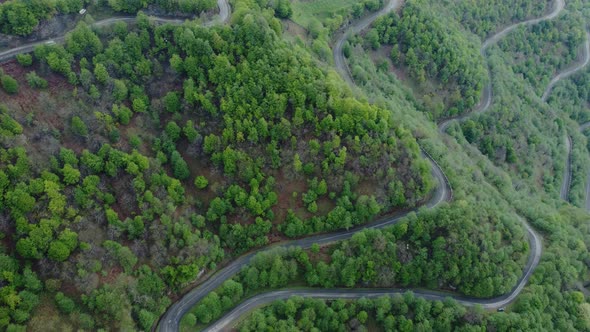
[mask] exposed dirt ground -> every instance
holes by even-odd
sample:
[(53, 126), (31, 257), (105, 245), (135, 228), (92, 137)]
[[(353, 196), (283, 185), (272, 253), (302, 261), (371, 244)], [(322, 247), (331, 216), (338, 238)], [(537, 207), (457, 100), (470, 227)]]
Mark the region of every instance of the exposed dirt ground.
[(59, 15), (49, 20), (40, 22), (30, 35), (23, 37), (10, 35), (0, 34), (0, 50), (13, 48), (23, 44), (29, 43), (52, 38), (63, 35), (66, 32), (72, 29), (76, 26), (77, 22), (81, 20), (82, 16), (78, 14), (69, 14), (67, 15)]

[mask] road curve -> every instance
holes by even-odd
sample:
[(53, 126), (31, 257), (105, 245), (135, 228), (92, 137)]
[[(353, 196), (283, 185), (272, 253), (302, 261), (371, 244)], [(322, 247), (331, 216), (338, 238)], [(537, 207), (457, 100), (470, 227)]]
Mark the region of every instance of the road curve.
[(506, 306), (513, 301), (522, 291), (540, 260), (542, 249), (542, 243), (540, 238), (526, 221), (520, 218), (531, 237), (529, 243), (531, 252), (524, 273), (519, 280), (517, 284), (508, 294), (498, 297), (490, 299), (485, 299), (456, 295), (443, 292), (420, 289), (406, 289), (400, 288), (378, 289), (314, 289), (310, 288), (300, 289), (287, 289), (269, 292), (254, 296), (243, 302), (236, 307), (213, 324), (203, 330), (208, 332), (228, 330), (232, 324), (242, 316), (257, 308), (270, 304), (277, 300), (285, 300), (293, 296), (331, 300), (338, 299), (348, 299), (375, 298), (383, 296), (392, 296), (410, 291), (417, 297), (423, 298), (427, 300), (443, 300), (447, 298), (452, 298), (464, 306), (472, 306), (479, 305), (486, 309), (495, 309)]
[[(60, 44), (65, 42), (65, 35), (58, 37), (49, 39), (20, 46), (0, 53), (0, 62), (6, 61), (20, 54), (31, 53), (38, 46), (55, 43)], [(216, 0), (219, 8), (219, 14), (213, 19), (202, 24), (207, 27), (220, 23), (225, 23), (229, 18), (231, 10), (229, 3), (225, 0)], [(137, 17), (125, 16), (121, 16), (119, 17), (114, 17), (98, 21), (89, 25), (92, 27), (102, 27), (111, 25), (117, 22), (135, 23)], [(187, 19), (177, 19), (161, 17), (149, 16), (150, 20), (161, 23), (167, 23), (175, 25), (182, 25)]]
[[(264, 293), (253, 297), (243, 302), (219, 320), (203, 331), (220, 331), (229, 328), (238, 318), (254, 309), (271, 303), (276, 300), (283, 300), (293, 296), (298, 296), (323, 299), (355, 299), (365, 297), (391, 296), (409, 291), (413, 292), (416, 296), (429, 300), (441, 300), (448, 297), (455, 299), (461, 304), (467, 306), (480, 305), (488, 309), (494, 309), (502, 307), (514, 301), (524, 288), (540, 260), (542, 252), (542, 243), (541, 238), (525, 219), (518, 217), (526, 230), (529, 242), (530, 255), (524, 268), (523, 273), (516, 285), (509, 293), (499, 297), (488, 299), (475, 298), (434, 291), (418, 289), (287, 289)], [(334, 57), (337, 68), (341, 75), (350, 85), (355, 85), (341, 48), (351, 32), (358, 33), (371, 24), (374, 20), (399, 6), (399, 0), (391, 0), (385, 9), (362, 20), (349, 29), (347, 33), (343, 33), (337, 41), (334, 48)], [(504, 36), (519, 26), (533, 24), (556, 17), (564, 8), (564, 0), (556, 0), (552, 12), (543, 17), (518, 23), (504, 29), (484, 42), (480, 51), (485, 57), (485, 50)], [(475, 113), (483, 112), (489, 108), (493, 98), (491, 80), (489, 84), (484, 88), (482, 98), (479, 104), (473, 112), (442, 121), (438, 126), (440, 132), (444, 132), (452, 120), (462, 120)], [(445, 184), (448, 199), (452, 199), (452, 191), (443, 172), (433, 159), (427, 156), (433, 166), (433, 173), (441, 184)], [(427, 204), (427, 207), (436, 207), (442, 200), (434, 204)], [(440, 184), (434, 197), (441, 195)], [(391, 225), (403, 216), (395, 218)]]
[[(517, 23), (507, 27), (499, 32), (493, 35), (484, 41), (480, 50), (481, 55), (485, 58), (487, 49), (504, 37), (509, 33), (522, 26), (533, 25), (546, 20), (550, 20), (558, 16), (564, 8), (565, 6), (564, 0), (556, 0), (554, 4), (551, 12), (542, 17), (528, 20)], [(453, 121), (462, 121), (473, 115), (473, 114), (482, 113), (488, 110), (492, 103), (493, 96), (492, 85), (492, 80), (490, 75), (488, 84), (484, 88), (482, 92), (482, 96), (479, 103), (473, 111), (446, 119), (439, 123), (439, 132), (444, 133)], [(491, 74), (488, 65), (488, 73)]]
[(583, 57), (582, 61), (576, 64), (572, 67), (560, 73), (553, 78), (544, 92), (541, 99), (545, 102), (548, 98), (554, 87), (559, 81), (564, 79), (568, 77), (587, 66), (590, 61), (590, 33), (586, 31), (586, 38)]
[(343, 46), (345, 42), (351, 34), (356, 34), (367, 28), (371, 24), (378, 18), (389, 13), (400, 6), (402, 0), (390, 0), (382, 9), (355, 22), (354, 25), (350, 27), (345, 31), (340, 34), (333, 48), (333, 54), (335, 65), (341, 76), (341, 77), (345, 79), (349, 85), (354, 86), (354, 82), (352, 78), (352, 75), (346, 61), (343, 51)]

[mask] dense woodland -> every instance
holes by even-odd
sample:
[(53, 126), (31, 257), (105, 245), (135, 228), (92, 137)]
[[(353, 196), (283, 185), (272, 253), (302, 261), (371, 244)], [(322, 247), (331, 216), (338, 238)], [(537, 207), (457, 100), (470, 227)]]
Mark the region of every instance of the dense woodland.
[(490, 325), (483, 309), (479, 308), (465, 308), (450, 300), (430, 302), (416, 297), (409, 292), (391, 297), (386, 296), (376, 299), (363, 299), (353, 302), (341, 300), (327, 301), (294, 297), (286, 301), (274, 303), (268, 307), (254, 311), (249, 318), (240, 324), (238, 331), (263, 331), (272, 327), (285, 331), (313, 330), (328, 331), (366, 330), (370, 327), (372, 331), (402, 331), (407, 332), (421, 330), (449, 331), (453, 330), (466, 331), (474, 331), (483, 330)]
[(331, 17), (316, 17), (307, 13), (300, 13), (299, 18), (293, 17), (289, 11), (289, 16), (282, 16), (282, 18), (291, 18), (305, 29), (308, 37), (306, 41), (299, 39), (298, 41), (303, 44), (308, 44), (313, 52), (319, 59), (328, 63), (332, 63), (332, 50), (330, 46), (334, 35), (343, 33), (351, 22), (359, 18), (367, 13), (374, 12), (382, 8), (385, 4), (385, 0), (365, 0), (357, 2), (347, 10), (331, 13)]
[[(30, 56), (19, 56), (2, 75), (2, 141), (0, 177), (3, 207), (1, 229), (5, 237), (4, 252), (1, 326), (28, 324), (34, 329), (44, 323), (56, 329), (79, 328), (149, 329), (171, 302), (164, 294), (173, 294), (195, 280), (201, 271), (215, 270), (217, 264), (250, 249), (283, 238), (353, 227), (393, 210), (415, 206), (428, 196), (433, 186), (428, 163), (421, 158), (416, 140), (383, 109), (352, 98), (338, 76), (317, 67), (306, 52), (278, 39), (281, 28), (270, 3), (262, 16), (257, 4), (237, 3), (231, 25), (207, 29), (192, 23), (181, 27), (151, 25), (145, 15), (140, 15), (133, 31), (122, 22), (98, 34), (83, 23), (66, 36), (65, 45), (42, 45)], [(33, 96), (25, 112), (18, 106), (24, 96)], [(42, 304), (41, 314), (53, 309), (53, 316), (34, 315)], [(63, 91), (55, 91), (52, 84), (59, 84)]]
[(548, 101), (553, 108), (561, 110), (573, 120), (570, 126), (574, 128), (568, 131), (573, 140), (572, 163), (572, 181), (569, 198), (570, 202), (577, 206), (584, 207), (586, 200), (588, 175), (590, 171), (590, 157), (589, 132), (579, 132), (575, 127), (574, 121), (580, 124), (590, 121), (590, 110), (587, 106), (590, 99), (589, 93), (590, 73), (587, 69), (579, 73), (572, 76), (572, 78), (559, 83), (553, 90)]
[[(407, 332), (419, 330), (452, 331), (474, 331), (495, 330), (499, 331), (516, 330), (533, 330), (537, 327), (530, 325), (517, 314), (497, 313), (490, 315), (480, 307), (464, 307), (450, 299), (442, 301), (427, 301), (417, 297), (411, 292), (390, 297), (385, 296), (375, 299), (363, 299), (348, 302), (343, 300), (327, 301), (295, 297), (283, 302), (275, 302), (271, 306), (254, 311), (238, 328), (239, 331), (261, 331), (276, 327), (282, 331), (319, 330), (342, 330), (403, 331)], [(583, 301), (583, 295), (578, 292), (569, 295), (565, 303), (569, 308), (578, 309), (585, 314), (590, 313), (590, 305)], [(590, 322), (586, 316), (577, 321), (575, 325), (561, 327), (582, 330), (590, 328)]]
[(108, 5), (115, 11), (135, 14), (139, 11), (146, 8), (151, 5), (168, 13), (198, 14), (204, 11), (215, 9), (217, 5), (216, 0), (130, 0), (108, 0)]

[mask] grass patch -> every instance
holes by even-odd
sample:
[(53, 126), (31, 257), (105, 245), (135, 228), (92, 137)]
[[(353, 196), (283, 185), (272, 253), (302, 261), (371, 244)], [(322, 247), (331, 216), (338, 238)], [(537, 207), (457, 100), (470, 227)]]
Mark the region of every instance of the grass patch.
[(294, 0), (292, 4), (293, 13), (292, 20), (301, 26), (307, 28), (312, 20), (316, 19), (322, 22), (327, 19), (332, 17), (337, 14), (345, 16), (347, 13), (351, 12), (353, 7), (359, 1), (355, 0), (313, 0), (309, 1), (301, 0)]

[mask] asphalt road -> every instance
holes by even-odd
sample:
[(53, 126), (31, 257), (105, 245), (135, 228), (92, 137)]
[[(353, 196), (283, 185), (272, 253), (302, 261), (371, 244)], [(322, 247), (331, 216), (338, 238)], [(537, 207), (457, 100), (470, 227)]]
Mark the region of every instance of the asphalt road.
[(488, 299), (475, 298), (448, 293), (421, 289), (403, 289), (399, 288), (381, 289), (287, 289), (264, 293), (250, 298), (240, 304), (220, 319), (202, 331), (220, 331), (229, 330), (231, 327), (239, 318), (257, 308), (267, 305), (277, 300), (285, 300), (293, 296), (297, 296), (321, 299), (346, 299), (375, 298), (383, 296), (392, 296), (410, 291), (417, 297), (423, 298), (427, 300), (443, 300), (446, 298), (452, 298), (464, 306), (472, 306), (479, 305), (486, 309), (495, 309), (503, 307), (511, 303), (522, 291), (540, 260), (542, 249), (542, 243), (540, 238), (526, 221), (520, 219), (529, 234), (529, 243), (531, 252), (523, 273), (516, 286), (507, 294), (499, 297)]
[[(24, 45), (0, 53), (0, 62), (6, 61), (20, 54), (30, 53), (34, 51), (35, 47), (46, 44), (60, 44), (65, 42), (65, 32), (64, 36), (58, 37)], [(230, 14), (230, 7), (227, 0), (217, 0), (219, 10), (219, 14), (214, 19), (203, 24), (205, 26), (212, 26), (219, 23), (226, 23)], [(111, 25), (117, 22), (135, 23), (137, 17), (124, 16), (119, 17), (114, 17), (95, 22), (90, 25), (92, 27), (102, 27)], [(178, 19), (159, 17), (150, 16), (150, 20), (164, 24), (166, 23), (176, 25), (180, 25), (184, 23), (186, 19)]]
[[(585, 206), (586, 210), (590, 212), (590, 172), (587, 176), (586, 189), (586, 201)], [(590, 128), (590, 121), (583, 124), (581, 124), (579, 129), (581, 133), (582, 132), (589, 128)]]
[(565, 140), (566, 144), (567, 156), (566, 166), (564, 170), (562, 185), (560, 191), (560, 198), (565, 201), (568, 201), (569, 191), (571, 183), (572, 172), (571, 165), (572, 141), (571, 136), (567, 135)]
[(461, 304), (467, 306), (472, 306), (479, 305), (486, 309), (495, 309), (506, 306), (516, 299), (528, 281), (538, 263), (539, 263), (542, 251), (542, 243), (540, 238), (526, 221), (521, 219), (529, 235), (529, 242), (531, 253), (528, 260), (523, 274), (514, 288), (508, 294), (495, 298), (485, 299), (462, 296), (450, 293), (420, 289), (406, 289), (400, 288), (378, 289), (313, 289), (309, 288), (287, 289), (264, 293), (250, 298), (239, 305), (216, 322), (202, 331), (220, 331), (228, 329), (239, 318), (255, 309), (269, 304), (276, 300), (284, 300), (290, 297), (295, 296), (323, 299), (346, 299), (373, 298), (384, 296), (392, 296), (410, 291), (419, 297), (429, 300), (443, 300), (446, 298), (453, 298)]

